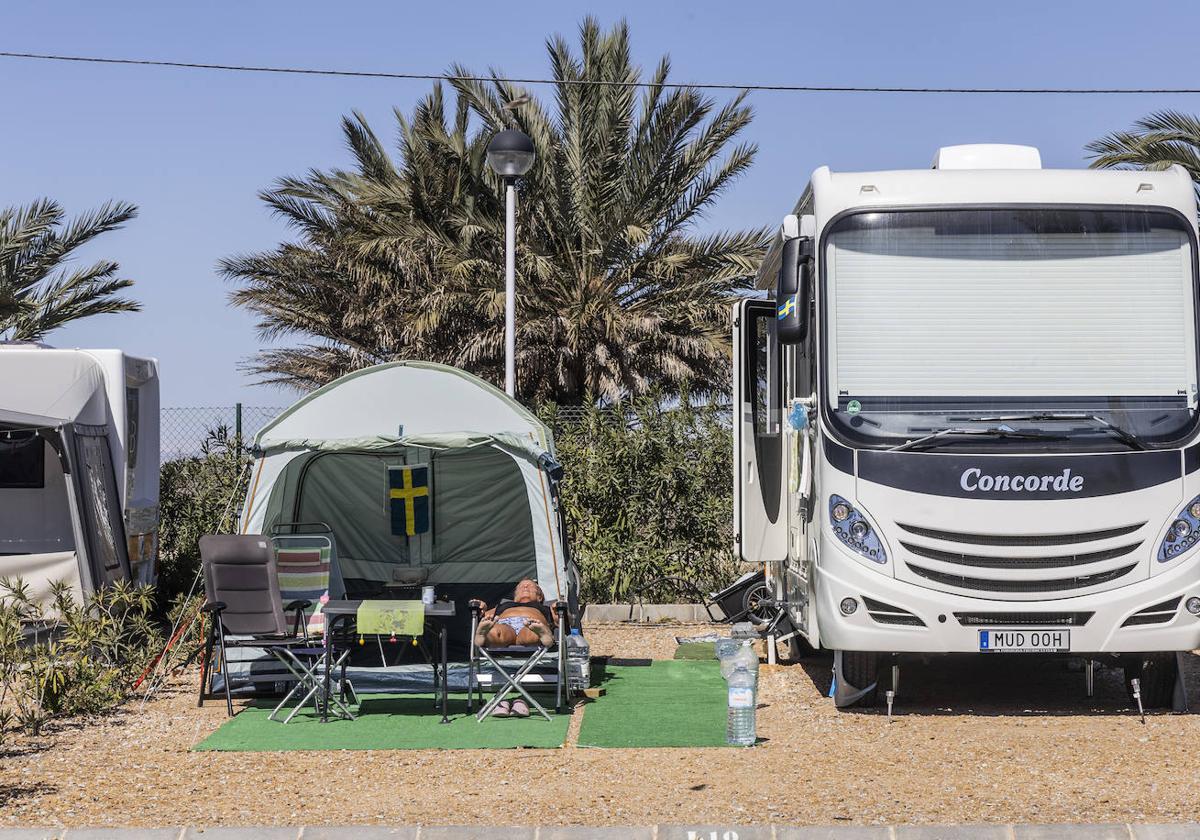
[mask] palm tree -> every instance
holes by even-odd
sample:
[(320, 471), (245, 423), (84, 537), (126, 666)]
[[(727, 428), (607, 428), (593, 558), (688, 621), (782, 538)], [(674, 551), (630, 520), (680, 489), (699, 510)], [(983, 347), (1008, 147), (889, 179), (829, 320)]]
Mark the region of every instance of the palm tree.
[(102, 260), (87, 266), (71, 268), (65, 266), (76, 250), (101, 234), (118, 228), (137, 215), (136, 207), (126, 203), (109, 203), (68, 223), (61, 205), (43, 198), (26, 207), (11, 207), (0, 211), (0, 340), (19, 341), (39, 341), (52, 331), (71, 321), (101, 314), (139, 311), (140, 304), (117, 293), (133, 284), (132, 280), (117, 278), (118, 263), (108, 260)]
[(1164, 170), (1177, 163), (1188, 172), (1194, 182), (1200, 184), (1200, 118), (1168, 110), (1154, 113), (1137, 121), (1132, 130), (1113, 133), (1086, 146), (1093, 159), (1091, 166), (1097, 168), (1110, 168)]
[[(695, 226), (714, 201), (753, 161), (755, 146), (734, 143), (753, 116), (741, 95), (721, 106), (690, 88), (668, 88), (669, 60), (661, 59), (643, 91), (633, 85), (643, 77), (631, 60), (628, 27), (622, 23), (606, 33), (590, 18), (580, 27), (579, 55), (559, 36), (547, 44), (556, 84), (552, 110), (528, 90), (492, 74), (488, 83), (455, 79), (450, 107), (440, 85), (419, 103), (410, 119), (398, 113), (399, 147), (395, 160), (359, 114), (342, 122), (355, 167), (282, 180), (262, 197), (300, 233), (300, 242), (224, 262), (223, 271), (240, 284), (231, 300), (259, 314), (259, 329), (267, 338), (293, 332), (316, 340), (305, 346), (261, 353), (252, 368), (269, 379), (309, 387), (338, 371), (385, 358), (414, 356), (448, 362), (499, 382), (503, 372), (503, 274), (504, 218), (501, 184), (485, 163), (486, 142), (500, 128), (517, 127), (533, 137), (538, 162), (521, 184), (518, 242), (518, 393), (524, 399), (576, 404), (589, 399), (614, 400), (646, 392), (706, 394), (726, 391), (728, 372), (728, 305), (732, 294), (747, 287), (766, 246), (764, 230), (696, 235)], [(477, 75), (456, 65), (456, 78)]]

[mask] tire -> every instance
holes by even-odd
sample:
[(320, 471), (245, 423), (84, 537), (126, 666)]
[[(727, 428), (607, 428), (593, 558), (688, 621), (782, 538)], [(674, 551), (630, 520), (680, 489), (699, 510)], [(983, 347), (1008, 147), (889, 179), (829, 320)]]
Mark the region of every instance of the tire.
[(1145, 708), (1170, 708), (1173, 703), (1178, 667), (1177, 656), (1172, 652), (1166, 653), (1150, 653), (1134, 655), (1123, 665), (1127, 694), (1133, 700), (1132, 679), (1139, 678), (1142, 703)]
[(841, 660), (842, 675), (850, 685), (861, 688), (874, 683), (874, 687), (849, 707), (872, 708), (878, 704), (880, 693), (879, 679), (880, 663), (880, 654), (876, 652), (862, 652), (842, 651)]

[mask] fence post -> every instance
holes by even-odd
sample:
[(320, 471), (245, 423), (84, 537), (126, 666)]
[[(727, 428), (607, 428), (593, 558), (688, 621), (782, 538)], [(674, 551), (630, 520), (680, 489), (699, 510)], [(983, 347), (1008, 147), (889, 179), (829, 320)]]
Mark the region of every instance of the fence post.
[(243, 403), (237, 402), (235, 408), (235, 431), (236, 451), (239, 458), (241, 457), (243, 445), (242, 441), (243, 419)]

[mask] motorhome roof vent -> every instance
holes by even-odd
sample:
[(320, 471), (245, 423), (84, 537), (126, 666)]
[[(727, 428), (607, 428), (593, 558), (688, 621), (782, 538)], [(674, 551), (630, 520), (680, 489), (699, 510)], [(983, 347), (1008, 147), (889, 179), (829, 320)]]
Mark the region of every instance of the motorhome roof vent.
[(1040, 151), (1035, 147), (1022, 145), (998, 144), (967, 144), (943, 147), (936, 152), (931, 168), (941, 170), (1019, 169), (1041, 169)]

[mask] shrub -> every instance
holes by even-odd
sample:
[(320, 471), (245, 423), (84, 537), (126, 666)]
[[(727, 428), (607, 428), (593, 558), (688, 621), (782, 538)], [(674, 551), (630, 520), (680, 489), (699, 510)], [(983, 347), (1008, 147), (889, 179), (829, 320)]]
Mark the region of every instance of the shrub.
[(152, 587), (119, 582), (99, 590), (80, 603), (66, 584), (53, 584), (48, 608), (32, 600), (27, 585), (20, 580), (0, 579), (0, 711), (0, 735), (15, 727), (36, 735), (51, 718), (107, 712), (126, 701), (139, 674), (161, 648), (163, 639), (154, 617), (155, 601)]
[(250, 456), (246, 454), (239, 439), (223, 425), (210, 432), (202, 446), (200, 455), (167, 461), (162, 465), (160, 499), (161, 522), (159, 552), (160, 568), (158, 582), (160, 597), (164, 605), (176, 597), (188, 592), (199, 568), (199, 538), (205, 534), (227, 532), (234, 523), (248, 486)]
[(695, 600), (698, 594), (723, 586), (737, 571), (732, 549), (732, 440), (727, 408), (713, 405), (693, 405), (686, 399), (678, 407), (666, 407), (656, 398), (639, 399), (624, 409), (586, 408), (581, 420), (569, 422), (553, 406), (543, 409), (543, 417), (554, 429), (557, 450), (565, 471), (562, 494), (572, 548), (584, 579), (583, 596), (586, 600), (619, 602), (642, 596), (647, 600)]

